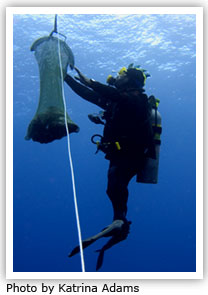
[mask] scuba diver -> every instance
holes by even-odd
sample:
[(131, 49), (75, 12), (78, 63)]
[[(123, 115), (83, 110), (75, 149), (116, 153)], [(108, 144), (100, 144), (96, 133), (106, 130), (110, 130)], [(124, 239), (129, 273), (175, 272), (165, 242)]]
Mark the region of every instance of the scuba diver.
[[(96, 134), (90, 139), (97, 145), (97, 151), (101, 151), (105, 153), (105, 158), (109, 161), (107, 194), (112, 204), (113, 210), (113, 222), (101, 232), (94, 236), (83, 241), (83, 249), (102, 237), (112, 237), (100, 251), (96, 270), (102, 266), (104, 251), (121, 241), (126, 239), (128, 235), (131, 222), (127, 220), (128, 184), (133, 177), (137, 175), (137, 181), (151, 183), (140, 176), (144, 174), (145, 166), (148, 159), (156, 160), (158, 156), (158, 152), (156, 148), (156, 144), (160, 144), (161, 125), (159, 125), (157, 108), (158, 102), (153, 95), (149, 97), (144, 93), (144, 85), (149, 74), (138, 66), (134, 66), (131, 63), (128, 68), (124, 67), (119, 71), (116, 77), (109, 75), (107, 79), (107, 85), (88, 78), (83, 75), (77, 67), (74, 67), (78, 75), (73, 78), (67, 74), (65, 78), (65, 81), (75, 93), (84, 99), (102, 108), (101, 113), (88, 115), (89, 119), (96, 124), (100, 124), (104, 125), (103, 136)], [(76, 246), (69, 256), (70, 257), (79, 252), (79, 246)], [(152, 124), (152, 112), (154, 109), (154, 114), (153, 118), (154, 124)], [(158, 142), (156, 142), (155, 135), (157, 135)]]

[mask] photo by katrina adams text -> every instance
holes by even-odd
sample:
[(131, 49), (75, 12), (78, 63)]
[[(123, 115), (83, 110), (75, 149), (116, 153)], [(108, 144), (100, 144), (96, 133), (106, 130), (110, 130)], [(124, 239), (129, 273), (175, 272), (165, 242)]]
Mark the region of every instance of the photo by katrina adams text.
[(83, 283), (79, 284), (72, 284), (60, 283), (57, 285), (48, 285), (44, 283), (41, 284), (41, 286), (31, 285), (30, 284), (20, 285), (19, 285), (15, 283), (11, 284), (7, 284), (7, 293), (33, 293), (40, 292), (40, 291), (45, 294), (53, 294), (53, 292), (57, 294), (57, 292), (62, 293), (117, 293), (125, 293), (123, 292), (132, 293), (138, 293), (139, 291), (139, 286), (137, 285), (123, 285), (115, 283), (109, 284), (105, 283), (102, 285), (87, 285)]

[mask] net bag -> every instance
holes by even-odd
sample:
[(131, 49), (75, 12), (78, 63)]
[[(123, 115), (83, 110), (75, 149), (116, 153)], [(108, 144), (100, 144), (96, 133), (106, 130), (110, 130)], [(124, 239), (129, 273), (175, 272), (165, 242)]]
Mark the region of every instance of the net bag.
[[(35, 51), (35, 56), (39, 67), (40, 89), (38, 108), (34, 117), (30, 123), (27, 130), (26, 140), (31, 140), (43, 143), (48, 143), (66, 136), (66, 130), (63, 99), (62, 94), (62, 78), (59, 57), (59, 51), (58, 42), (60, 42), (60, 51), (62, 68), (63, 80), (66, 76), (68, 64), (72, 69), (74, 66), (74, 57), (72, 51), (64, 41), (52, 36), (42, 37), (34, 42), (31, 47), (31, 51)], [(70, 118), (67, 113), (67, 121), (69, 133), (78, 132), (79, 128)]]

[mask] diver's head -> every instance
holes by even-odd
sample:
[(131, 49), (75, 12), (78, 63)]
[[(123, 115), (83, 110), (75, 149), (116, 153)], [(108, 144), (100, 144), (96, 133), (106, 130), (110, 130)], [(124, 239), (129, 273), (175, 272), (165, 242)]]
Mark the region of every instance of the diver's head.
[(114, 77), (111, 75), (108, 76), (107, 81), (108, 84), (114, 86), (119, 89), (123, 89), (134, 88), (141, 89), (144, 87), (146, 80), (147, 77), (151, 75), (147, 74), (144, 74), (145, 70), (141, 69), (138, 67), (134, 67), (131, 65), (127, 68), (125, 67), (121, 68), (116, 77)]

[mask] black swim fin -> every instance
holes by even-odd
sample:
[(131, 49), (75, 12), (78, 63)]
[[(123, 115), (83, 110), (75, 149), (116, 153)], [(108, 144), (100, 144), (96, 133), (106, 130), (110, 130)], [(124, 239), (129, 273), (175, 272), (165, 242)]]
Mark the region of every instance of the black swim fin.
[[(83, 249), (84, 249), (90, 245), (97, 240), (94, 240), (90, 238), (89, 239), (82, 241), (82, 245)], [(68, 256), (69, 257), (71, 257), (80, 252), (80, 246), (76, 246)]]
[[(83, 249), (84, 249), (99, 239), (103, 237), (108, 237), (116, 235), (117, 233), (121, 232), (122, 228), (124, 224), (124, 221), (122, 220), (114, 220), (113, 223), (106, 227), (100, 232), (97, 234), (82, 241), (82, 243)], [(71, 257), (80, 252), (80, 246), (76, 246), (68, 256), (69, 257)]]
[(129, 233), (129, 230), (131, 222), (129, 221), (128, 221), (123, 224), (122, 229), (121, 227), (119, 232), (118, 230), (111, 238), (100, 250), (96, 250), (96, 252), (99, 252), (99, 254), (96, 267), (96, 271), (100, 269), (103, 263), (104, 257), (104, 252), (109, 249), (113, 246), (126, 239)]

